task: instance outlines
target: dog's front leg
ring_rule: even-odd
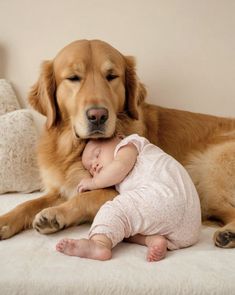
[[[36,214],[46,207],[53,206],[60,203],[64,201],[57,192],[51,192],[39,198],[32,200],[27,201],[17,206],[13,209],[4,215],[0,216],[0,240],[9,238],[14,235],[27,228],[32,228],[32,222]]]
[[[33,227],[38,231],[43,234],[47,234],[55,232],[67,227],[74,225],[78,225],[87,222],[92,222],[95,216],[99,209],[106,201],[111,200],[118,194],[114,189],[109,188],[107,189],[102,189],[90,191],[78,194],[72,198],[60,205],[55,207],[47,208],[43,210],[37,214],[33,223]]]

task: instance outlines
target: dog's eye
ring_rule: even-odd
[[[111,81],[119,77],[117,76],[119,75],[112,74],[108,74],[106,77],[107,81]]]
[[[81,78],[79,76],[75,75],[71,76],[66,79],[73,82],[77,82],[81,81]]]

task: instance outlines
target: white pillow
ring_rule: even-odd
[[[36,157],[36,143],[38,135],[31,112],[28,110],[16,110],[18,111],[11,112],[4,115],[0,116],[0,194],[7,192],[31,192],[40,189],[41,185],[40,180]]]
[[[0,115],[16,110],[20,108],[17,98],[12,88],[10,83],[6,80],[4,79],[0,79]]]

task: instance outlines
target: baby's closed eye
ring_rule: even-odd
[[[98,148],[94,151],[94,155],[97,159],[99,157],[101,150],[102,149]]]

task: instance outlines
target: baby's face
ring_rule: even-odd
[[[102,168],[103,168],[109,164],[113,161],[114,151],[117,143],[113,140],[90,140],[87,144],[83,152],[82,159],[83,166],[89,171],[92,176],[94,176],[100,172]]]

